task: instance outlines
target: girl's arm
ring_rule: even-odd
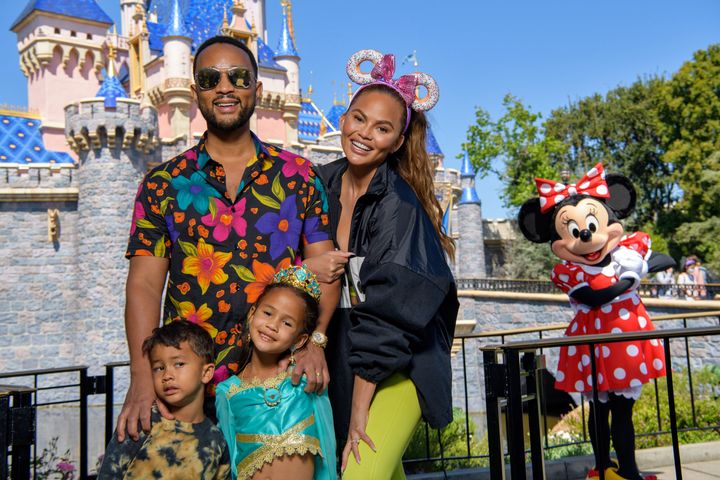
[[[342,458],[341,471],[345,470],[350,452],[352,451],[356,462],[360,464],[359,443],[362,440],[375,452],[375,445],[365,431],[368,422],[370,405],[377,385],[356,375],[355,377],[353,390],[351,415],[347,440],[343,452]]]

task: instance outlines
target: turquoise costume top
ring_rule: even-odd
[[[263,381],[244,381],[234,375],[217,385],[216,401],[218,424],[228,444],[233,478],[244,479],[249,478],[266,463],[270,463],[276,458],[287,455],[312,453],[315,457],[315,480],[337,480],[335,455],[336,449],[332,413],[327,393],[317,394],[304,392],[306,380],[304,376],[299,385],[293,387],[289,372],[283,372],[277,376]]]

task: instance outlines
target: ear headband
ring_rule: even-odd
[[[565,185],[561,183],[550,180],[538,178],[535,179],[536,185],[539,195],[541,211],[543,214],[549,211],[565,199],[573,195],[586,195],[598,198],[610,198],[608,186],[605,180],[605,172],[602,164],[598,163],[576,184]]]
[[[392,79],[395,72],[395,58],[393,54],[383,54],[375,50],[368,49],[356,52],[348,59],[346,70],[350,80],[362,86],[355,93],[354,98],[366,86],[377,84],[382,84],[396,91],[405,101],[407,112],[405,130],[409,124],[411,108],[416,111],[427,111],[435,106],[439,98],[439,89],[436,81],[430,75],[423,73],[415,73],[401,76],[396,80]],[[365,61],[369,61],[374,65],[370,73],[363,73],[360,67]],[[418,86],[424,86],[427,90],[427,95],[418,99],[416,90]]]

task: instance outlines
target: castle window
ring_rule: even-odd
[[[70,36],[72,37],[76,37],[77,35],[77,33],[76,32],[71,30],[70,32]]]
[[[54,33],[56,34],[60,34],[61,32],[60,28],[54,28]]]
[[[88,40],[92,40],[92,34],[90,34],[88,33],[86,37]]]

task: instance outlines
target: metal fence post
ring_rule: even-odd
[[[503,453],[503,445],[500,426],[500,410],[499,397],[504,395],[504,366],[497,363],[497,352],[494,350],[483,350],[483,362],[485,377],[485,393],[490,473],[493,480],[505,480],[505,473]]]
[[[507,371],[507,398],[506,418],[508,449],[510,457],[510,466],[511,478],[514,480],[526,480],[526,474],[523,419],[522,412],[522,405],[523,401],[522,392],[521,373],[519,357],[519,351],[515,349],[504,349],[505,360]]]
[[[541,389],[539,372],[544,368],[544,358],[542,355],[536,356],[535,352],[526,352],[522,357],[523,368],[527,373],[526,388],[528,399],[528,415],[531,455],[532,475],[534,480],[545,480],[543,443],[541,431],[541,409],[540,398],[542,394]]]

